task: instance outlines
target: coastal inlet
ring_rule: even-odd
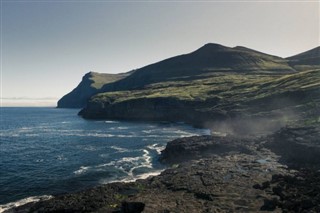
[[[176,138],[197,135],[209,134],[209,130],[201,129],[196,129],[182,123],[161,123],[123,122],[107,120],[93,121],[83,119],[77,115],[78,109],[30,108],[2,108],[2,121],[0,133],[1,141],[1,156],[0,165],[1,169],[0,182],[0,205],[32,196],[53,195],[75,191],[102,184],[117,181],[132,181],[138,178],[143,178],[151,174],[157,174],[165,168],[158,161],[159,152],[165,147],[167,142]]]

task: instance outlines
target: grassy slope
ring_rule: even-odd
[[[320,69],[320,47],[317,47],[302,53],[286,58],[287,59],[289,64],[297,70],[301,71],[302,70]]]
[[[296,72],[293,68],[289,66],[286,60],[282,58],[266,54],[243,47],[237,47],[231,48],[216,44],[207,44],[195,51],[190,53],[170,58],[164,60],[144,67],[136,70],[133,74],[121,80],[105,86],[102,90],[107,91],[113,91],[139,89],[150,84],[171,81],[193,80],[201,78],[205,75],[210,75],[217,72],[227,72],[250,73],[257,72],[266,74],[285,73]]]
[[[87,101],[91,96],[101,92],[119,91],[141,89],[151,84],[167,82],[174,84],[172,81],[184,83],[186,81],[193,81],[197,79],[202,79],[219,72],[228,73],[236,72],[239,73],[248,73],[252,74],[256,73],[265,74],[282,74],[296,72],[292,67],[290,67],[285,59],[263,53],[243,47],[236,47],[232,48],[216,44],[209,43],[190,53],[166,59],[162,61],[143,67],[132,72],[121,74],[101,74],[93,72],[87,73],[83,78],[80,84],[72,91],[59,100],[58,107],[82,107],[86,106]],[[184,94],[176,94],[179,96]],[[186,93],[186,96],[190,95]]]
[[[107,103],[107,105],[116,105],[121,103],[139,99],[172,98],[180,101],[197,102],[196,110],[205,112],[220,111],[225,111],[230,114],[245,115],[251,116],[260,114],[262,116],[269,112],[281,109],[300,110],[311,111],[308,109],[317,109],[320,105],[320,99],[319,95],[320,87],[320,69],[285,75],[247,74],[230,73],[226,74],[216,73],[206,77],[208,78],[189,81],[167,82],[149,85],[144,89],[140,90],[122,91],[101,93],[96,95],[91,98],[91,103]],[[211,100],[215,100],[213,105]]]
[[[100,89],[106,84],[114,82],[119,80],[127,76],[129,74],[123,73],[125,74],[119,73],[121,74],[107,74],[101,73],[91,72],[91,75],[89,79],[92,80],[91,88],[92,87],[96,89]]]

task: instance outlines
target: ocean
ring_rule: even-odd
[[[116,181],[133,181],[139,178],[144,178],[151,174],[159,174],[165,167],[158,162],[159,153],[164,149],[167,142],[176,138],[197,135],[211,134],[207,129],[198,129],[182,123],[167,123],[137,122],[106,120],[86,120],[76,115],[79,109],[33,108],[10,108],[2,107],[0,110],[1,114],[0,145],[0,209],[7,203],[35,196],[54,195],[76,191],[98,185]]]

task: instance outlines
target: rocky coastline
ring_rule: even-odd
[[[161,154],[160,161],[169,167],[159,175],[128,183],[111,183],[79,192],[62,195],[58,195],[51,199],[29,204],[12,209],[6,212],[121,212],[125,213],[134,212],[157,212],[161,213],[178,212],[256,212],[262,211],[287,212],[320,212],[320,161],[318,157],[320,153],[320,129],[318,125],[304,127],[285,127],[268,136],[241,136],[227,135],[197,136],[177,139],[169,142]]]

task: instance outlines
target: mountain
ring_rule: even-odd
[[[299,70],[312,69],[320,68],[320,46],[299,54],[286,58],[287,59],[289,64]]]
[[[206,78],[217,73],[254,73],[277,74],[282,74],[296,72],[293,68],[288,65],[287,61],[282,58],[263,53],[247,48],[239,46],[232,48],[217,44],[210,43],[190,53],[170,58],[164,60],[141,68],[129,73],[113,75],[111,74],[100,74],[91,72],[85,75],[80,84],[72,91],[61,99],[58,103],[58,107],[63,108],[75,108],[84,107],[88,99],[93,95],[102,92],[139,89],[155,83],[170,81],[179,81],[192,80]]]
[[[83,76],[82,80],[76,88],[72,90],[72,91],[61,98],[58,102],[58,108],[81,108],[85,106],[87,101],[92,95],[97,94],[102,87],[104,85],[121,79],[131,74],[130,73],[110,74],[105,74],[93,72],[89,72]]]
[[[174,57],[152,64],[136,70],[134,73],[126,78],[104,86],[101,91],[111,91],[132,89],[141,88],[149,84],[167,81],[190,80],[207,77],[207,76],[217,72],[259,73],[286,73],[295,72],[295,70],[287,64],[286,60],[282,58],[266,54],[243,47],[237,47],[231,48],[217,44],[209,43],[191,53]]]

